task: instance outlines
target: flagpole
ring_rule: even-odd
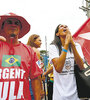
[[[45,42],[46,54],[47,56],[47,37],[45,35]]]
[[[46,54],[45,55],[47,57],[47,37],[45,36],[45,49],[46,49]],[[47,86],[47,82],[45,87],[45,81],[43,83],[44,84],[44,91],[45,91],[45,100],[46,100],[46,86]],[[47,66],[45,66],[45,71],[46,71],[46,68]],[[45,78],[47,80],[47,76]],[[47,60],[46,61],[47,61]],[[47,62],[46,62],[47,63]]]

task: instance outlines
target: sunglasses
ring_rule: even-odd
[[[20,22],[18,21],[7,20],[5,23],[10,24],[14,24],[19,26],[20,24]]]
[[[9,18],[3,22],[2,26],[3,28],[4,24],[9,24],[9,25],[13,24],[21,27],[19,28],[22,28],[22,25],[20,21],[14,18]]]

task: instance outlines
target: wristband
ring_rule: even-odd
[[[67,52],[67,50],[63,48],[62,47],[62,51]]]

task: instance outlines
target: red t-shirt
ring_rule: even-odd
[[[33,79],[41,74],[41,72],[36,62],[38,61],[36,55],[33,50],[29,47],[21,43],[17,45],[11,46],[5,42],[1,42],[0,40],[0,100],[31,100],[29,88],[29,76],[31,80],[32,79]]]

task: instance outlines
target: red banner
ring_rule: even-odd
[[[73,36],[74,41],[79,43],[81,46],[85,59],[88,63],[90,66],[90,17],[79,29]]]

